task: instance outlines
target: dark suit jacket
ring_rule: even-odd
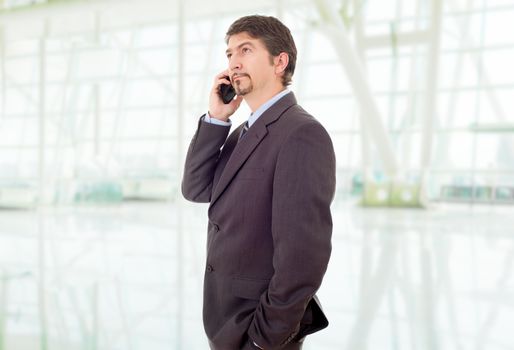
[[[332,225],[330,206],[335,190],[335,157],[331,139],[322,125],[298,105],[292,92],[278,101],[262,114],[238,143],[241,125],[227,138],[230,128],[203,122],[202,117],[188,150],[182,184],[182,193],[186,199],[196,202],[210,202],[208,213],[207,259],[204,280],[204,326],[212,348],[221,350],[250,349],[250,339],[266,349],[277,349],[329,325],[314,295],[321,283],[330,257]]]

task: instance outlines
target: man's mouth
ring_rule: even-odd
[[[233,82],[239,79],[240,78],[244,77],[248,77],[248,75],[246,74],[235,74],[232,76],[232,80]]]

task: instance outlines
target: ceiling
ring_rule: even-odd
[[[246,13],[251,14],[274,9],[280,14],[280,9],[293,8],[298,5],[312,2],[308,0],[242,0],[238,1],[228,0],[207,1],[202,0],[64,0],[48,0],[46,3],[0,11],[0,29],[4,29],[7,40],[21,37],[39,37],[46,32],[47,36],[60,35],[76,30],[93,30],[97,24],[103,29],[127,26],[135,26],[162,21],[178,20],[182,3],[182,12],[187,19],[225,15]]]

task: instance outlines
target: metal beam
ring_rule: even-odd
[[[442,4],[441,0],[434,0],[430,2],[431,4],[431,35],[429,45],[429,49],[428,66],[426,80],[426,89],[427,93],[425,101],[423,121],[423,126],[421,156],[421,166],[422,170],[421,179],[421,183],[422,189],[424,189],[428,174],[428,170],[431,160],[434,123],[436,119],[437,94],[438,82],[440,45],[442,14]],[[425,191],[423,190],[421,195],[425,195]]]
[[[392,178],[396,177],[398,170],[398,165],[391,141],[381,119],[377,104],[357,54],[352,46],[345,27],[340,17],[335,14],[339,13],[325,0],[315,0],[319,12],[323,21],[320,25],[320,29],[324,32],[332,43],[336,51],[347,74],[347,76],[352,86],[360,108],[363,128],[368,128],[371,139],[374,142],[384,166],[385,173]]]
[[[46,190],[45,181],[46,175],[45,177],[46,156],[45,152],[46,140],[46,92],[45,88],[46,78],[46,42],[49,26],[48,20],[45,20],[43,32],[39,40],[39,64],[38,71],[39,69],[38,84],[38,130],[39,134],[38,141],[38,200],[39,204],[45,203],[45,196]]]
[[[124,104],[127,104],[126,97],[126,90],[128,86],[127,82],[129,79],[130,70],[134,63],[134,58],[135,54],[134,49],[138,32],[138,28],[136,27],[132,29],[129,47],[125,51],[125,64],[123,64],[124,56],[121,57],[120,68],[119,74],[121,75],[118,83],[119,91],[117,98],[117,104],[114,122],[114,126],[111,133],[113,141],[109,144],[103,164],[104,170],[108,170],[108,162],[116,158],[116,151],[120,137],[120,134],[122,130],[122,124],[124,121],[123,108]]]
[[[178,170],[183,168],[184,161],[183,153],[184,147],[184,132],[185,106],[185,64],[186,34],[185,11],[185,0],[178,0],[178,29],[177,33],[178,51],[178,69],[177,90],[176,94],[177,102],[177,134],[176,145],[178,152],[176,168],[176,178],[178,184],[181,172]],[[176,266],[176,276],[177,296],[175,300],[177,309],[176,342],[175,349],[180,350],[184,348],[184,303],[184,293],[183,289],[184,279],[184,264],[179,262]],[[176,212],[177,228],[176,253],[177,261],[184,262],[184,251],[183,206],[182,201],[178,201],[179,203]]]
[[[353,0],[353,5],[355,10],[354,25],[354,31],[357,55],[358,55],[360,61],[365,65],[365,50],[363,44],[365,35],[364,30],[363,15],[362,6],[361,0]],[[363,179],[364,183],[373,180],[373,175],[371,161],[370,135],[366,128],[362,124],[362,119],[361,121],[360,133],[361,137],[361,143],[362,161]],[[359,111],[357,113],[359,115],[363,112]]]
[[[371,48],[378,48],[396,46],[410,46],[418,44],[427,42],[430,37],[430,32],[426,30],[416,30],[411,32],[397,33],[393,35],[380,35],[368,36],[363,38],[363,46],[368,49]]]
[[[1,103],[0,118],[5,117],[6,105],[6,79],[5,56],[5,34],[3,26],[0,26],[0,75],[1,75],[0,79],[1,100],[0,105]]]
[[[99,158],[100,154],[101,125],[100,120],[101,109],[100,92],[100,85],[97,81],[93,85],[93,105],[94,131],[94,156]],[[95,31],[94,40],[96,45],[100,46],[101,26],[101,19],[100,15],[97,11],[95,14]]]

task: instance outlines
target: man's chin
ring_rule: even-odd
[[[239,96],[244,96],[250,93],[253,89],[253,87],[242,88],[238,86],[236,86],[235,89],[236,94]]]

